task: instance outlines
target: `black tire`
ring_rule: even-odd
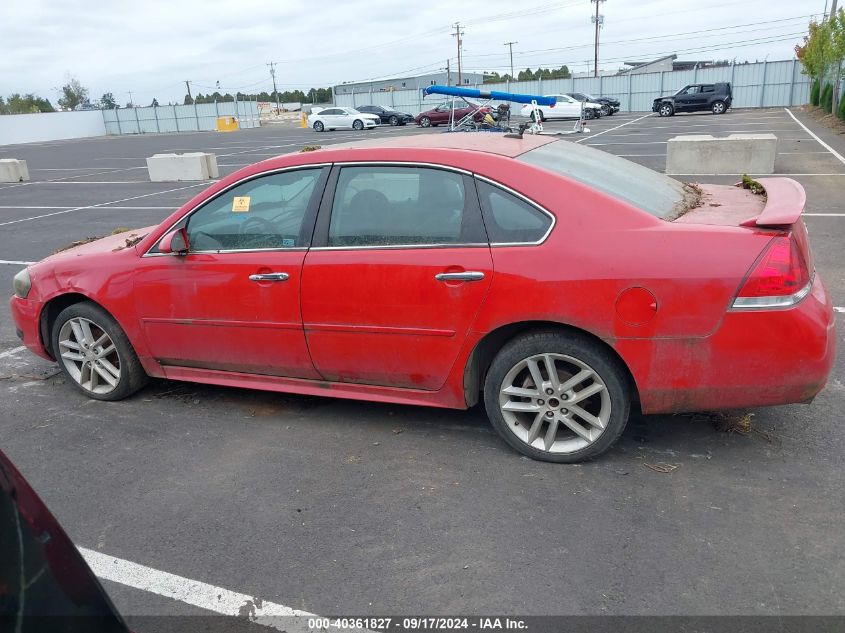
[[[397,126],[401,123],[400,122],[399,118],[395,115],[391,115],[389,118],[389,124],[392,126]]]
[[[324,126],[322,122],[320,121],[315,121],[313,125],[313,127],[314,131],[319,133],[324,131]]]
[[[723,114],[727,111],[727,107],[724,101],[716,101],[711,105],[711,110],[714,114],[718,115]]]
[[[593,109],[589,108],[585,108],[584,111],[584,118],[587,120],[591,120],[596,118],[596,113]]]
[[[601,111],[603,116],[610,116],[612,115],[612,111],[609,105],[602,105],[601,107]]]
[[[357,119],[353,121],[352,128],[357,131],[363,130],[364,126],[364,125],[362,121]]]
[[[107,401],[117,401],[128,397],[146,385],[149,379],[124,331],[115,319],[106,311],[92,302],[85,301],[71,305],[60,312],[52,326],[51,337],[52,350],[65,377],[78,389],[90,398]],[[111,338],[119,363],[120,376],[112,391],[105,393],[96,393],[82,386],[72,374],[60,356],[59,337],[63,327],[69,320],[81,318],[91,322]]]
[[[659,116],[663,117],[672,116],[674,115],[674,108],[671,104],[667,103],[663,103],[658,106],[658,112]]]
[[[576,463],[597,457],[609,449],[617,440],[626,426],[630,411],[630,399],[631,389],[628,376],[620,361],[604,346],[584,335],[545,330],[539,330],[519,336],[505,344],[495,357],[488,371],[484,385],[485,408],[492,425],[508,444],[522,454],[537,460],[559,463]],[[605,385],[609,399],[611,411],[603,431],[589,444],[579,450],[563,453],[554,453],[531,446],[516,435],[510,428],[499,405],[500,390],[508,373],[522,361],[538,354],[560,354],[576,359],[590,367]],[[553,398],[549,398],[550,406]]]
[[[421,117],[419,124],[421,127],[426,128],[431,126],[431,121],[429,117]]]

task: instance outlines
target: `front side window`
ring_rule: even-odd
[[[322,169],[303,169],[258,177],[234,187],[204,205],[189,217],[186,225],[191,251],[206,251],[299,248],[308,246],[303,225],[303,221]]]
[[[532,243],[541,241],[553,222],[549,215],[522,199],[500,188],[478,179],[477,184],[485,224],[491,243]]]
[[[460,174],[438,169],[417,167],[366,166],[341,168],[332,207],[328,239],[328,246],[375,246],[460,243],[466,241],[471,229],[464,227],[467,198],[464,177]]]

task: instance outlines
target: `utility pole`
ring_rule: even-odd
[[[451,86],[451,76],[450,59],[447,59],[446,63],[447,79],[447,86]]]
[[[279,99],[279,96],[276,85],[274,62],[269,62],[271,63],[265,64],[270,67],[270,73],[272,78],[274,94],[276,99],[277,109],[277,115],[281,111]]]
[[[594,77],[598,77],[599,42],[599,33],[604,21],[604,16],[599,14],[599,9],[600,3],[606,0],[590,0],[595,3],[596,7],[595,15],[593,16],[591,21],[595,24],[595,36],[594,59]]]
[[[457,67],[458,79],[457,84],[462,86],[462,68],[461,64],[462,44],[462,37],[465,31],[460,26],[459,22],[454,23],[455,31],[452,36],[456,37],[457,43]]]
[[[513,51],[512,46],[519,43],[516,41],[511,41],[503,44],[509,47],[510,57],[510,66],[511,74],[510,72],[511,81],[515,81],[514,73],[513,56]]]
[[[134,99],[133,99],[131,90],[130,92],[129,90],[128,93],[130,99],[130,103],[133,108],[135,107]]]
[[[190,101],[193,102],[193,99],[190,86],[190,80],[185,80],[186,87],[188,96]]]

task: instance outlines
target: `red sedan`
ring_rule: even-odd
[[[414,119],[417,125],[424,127],[435,127],[442,124],[448,124],[450,120],[453,105],[451,101],[445,101],[434,108],[420,113]],[[457,101],[456,106],[462,103],[467,103],[462,107],[455,107],[453,120],[456,123],[466,116],[472,113],[474,121],[479,122],[483,119],[485,115],[491,112],[492,108],[461,99]]]
[[[159,225],[138,231],[138,241],[115,235],[52,256],[18,273],[10,306],[23,342],[39,356],[57,359],[70,381],[92,398],[117,401],[142,387],[149,376],[241,387],[439,407],[468,408],[482,399],[492,423],[510,445],[532,458],[559,462],[579,461],[605,452],[621,434],[633,405],[650,414],[809,402],[824,386],[834,358],[834,318],[830,297],[814,266],[801,213],[806,199],[799,183],[783,178],[764,179],[768,197],[730,186],[691,187],[623,159],[548,135],[511,139],[488,134],[419,135],[280,156],[240,170],[199,194]]]

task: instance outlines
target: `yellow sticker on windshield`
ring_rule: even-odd
[[[248,212],[250,207],[250,196],[241,196],[239,197],[234,197],[232,205],[232,212]]]

